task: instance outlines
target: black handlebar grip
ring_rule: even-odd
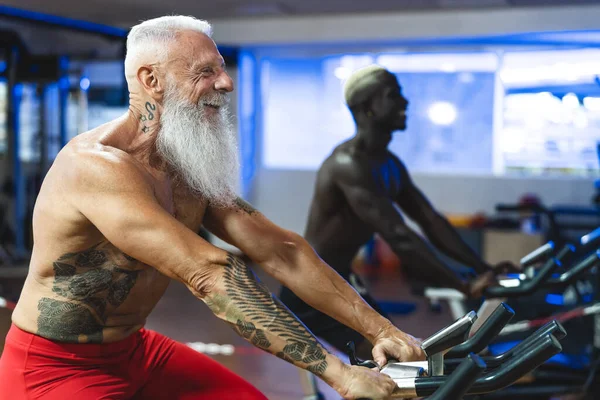
[[[425,354],[429,357],[436,354],[450,349],[462,343],[467,339],[472,326],[477,319],[477,315],[475,311],[471,311],[464,316],[453,323],[432,335],[423,341],[421,347]]]
[[[592,254],[578,264],[562,274],[560,276],[557,281],[551,281],[550,283],[564,284],[571,283],[576,280],[582,275],[591,269],[595,267],[600,265],[600,250],[598,250],[593,254]]]
[[[489,344],[502,330],[511,320],[515,314],[514,310],[505,303],[501,303],[484,322],[474,335],[464,342],[456,346],[444,355],[446,359],[455,358],[462,358],[466,356],[470,353],[478,353],[484,350]]]
[[[529,280],[522,282],[519,286],[513,287],[494,286],[487,288],[484,292],[484,296],[491,298],[497,298],[526,295],[530,294],[540,287],[544,282],[548,280],[555,269],[561,267],[561,262],[556,258],[552,258],[546,262],[534,277]]]
[[[506,362],[506,363],[476,379],[472,386],[467,390],[467,394],[482,394],[502,389],[512,384],[529,372],[533,370],[553,356],[559,353],[563,349],[556,338],[551,335],[547,335],[534,342],[526,349]],[[414,382],[417,397],[421,397],[434,394],[437,389],[438,389],[450,379],[445,376],[436,377],[416,378]]]
[[[346,345],[347,351],[351,365],[354,365],[367,368],[379,368],[378,364],[371,360],[364,361],[359,359],[356,355],[356,350],[354,341],[349,341]]]
[[[440,386],[428,400],[436,400],[461,399],[466,393],[478,377],[482,374],[486,367],[486,365],[480,357],[472,353],[465,358],[454,372],[450,376],[446,382]]]

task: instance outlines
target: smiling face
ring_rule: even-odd
[[[236,190],[239,170],[236,134],[231,125],[227,105],[228,101],[227,94],[233,90],[233,82],[225,70],[223,60],[212,40],[203,34],[189,31],[181,34],[176,47],[171,53],[171,60],[166,67],[166,80],[162,114],[160,118],[160,128],[156,143],[159,154],[170,164],[191,190],[216,204],[228,204],[233,200]]]
[[[380,81],[380,89],[375,93],[371,99],[369,107],[375,120],[379,123],[394,130],[405,130],[407,120],[406,113],[409,103],[402,93],[402,89],[395,76],[391,74],[385,74]]]
[[[190,31],[180,33],[176,43],[171,48],[171,57],[172,61],[168,63],[168,74],[172,82],[176,85],[179,96],[186,99],[192,104],[206,108],[207,115],[216,115],[220,106],[218,99],[224,94],[233,91],[233,82],[225,69],[225,63],[215,44],[211,38],[199,32]]]

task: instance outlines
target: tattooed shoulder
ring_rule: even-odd
[[[250,215],[258,214],[258,211],[251,205],[240,197],[237,197],[235,201],[235,205],[241,210],[245,212]]]

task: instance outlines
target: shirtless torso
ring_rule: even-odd
[[[335,148],[319,169],[305,233],[305,237],[327,264],[348,280],[371,306],[383,314],[376,302],[351,269],[352,262],[361,247],[369,241],[376,232],[400,258],[404,274],[410,282],[455,288],[470,296],[479,297],[484,289],[495,281],[495,270],[489,265],[466,243],[443,215],[435,209],[426,197],[413,182],[406,167],[388,148],[394,132],[406,129],[406,111],[409,103],[402,93],[402,88],[394,75],[378,66],[371,66],[357,72],[347,81],[345,89],[346,100],[356,122],[356,135]],[[351,331],[304,302],[285,286],[281,291],[281,300],[316,334],[342,351],[348,339],[359,343],[363,340],[356,331]],[[466,267],[463,273],[446,264],[435,252],[434,248]],[[419,226],[423,236],[413,230],[405,221],[405,215]]]
[[[256,389],[215,362],[184,345],[141,327],[172,279],[182,283],[219,318],[252,345],[319,376],[345,398],[388,398],[396,385],[387,375],[345,364],[326,350],[296,317],[260,282],[241,258],[202,239],[197,233],[202,226],[246,255],[254,263],[312,305],[366,336],[373,343],[375,360],[383,364],[388,357],[407,361],[425,359],[419,341],[399,330],[360,299],[348,284],[321,260],[301,236],[277,226],[235,194],[237,148],[235,131],[229,126],[226,103],[233,86],[220,53],[210,37],[210,24],[190,17],[172,16],[147,21],[133,28],[128,36],[125,69],[130,99],[129,111],[118,119],[74,138],[59,154],[45,178],[35,206],[33,219],[34,247],[29,271],[0,360],[0,388],[0,400],[34,399],[38,393],[45,399],[85,398],[156,398],[265,399]]]
[[[344,185],[357,180],[367,181],[382,196],[395,203],[402,196],[403,184],[408,178],[406,169],[400,160],[388,150],[380,158],[370,157],[354,150],[350,142],[346,142],[336,148],[322,165],[318,173],[305,236],[307,240],[327,263],[345,277],[349,275],[352,261],[361,247],[369,241],[376,230],[356,213],[344,190]]]
[[[122,169],[134,174],[152,190],[158,203],[192,231],[197,232],[202,224],[206,203],[173,186],[172,181],[164,174],[146,167],[122,149],[114,138],[121,136],[109,134],[114,127],[112,122],[78,137],[62,150],[45,178],[36,203],[33,218],[34,245],[30,268],[18,305],[13,314],[13,323],[21,329],[56,341],[98,343],[119,341],[143,326],[147,317],[167,288],[170,278],[162,274],[156,269],[135,260],[110,243],[98,229],[72,204],[71,199],[80,195],[67,177],[74,159],[112,158]]]

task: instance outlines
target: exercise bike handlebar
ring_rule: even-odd
[[[470,353],[478,353],[484,350],[489,344],[501,331],[505,327],[515,314],[514,310],[505,303],[501,303],[474,334],[467,340],[462,343],[455,346],[445,354],[445,358],[462,358],[466,356]]]
[[[511,359],[516,355],[524,351],[534,343],[538,341],[542,337],[549,335],[555,336],[559,341],[568,335],[566,331],[560,322],[554,320],[545,324],[532,334],[519,343],[514,347],[504,353],[495,356],[485,357],[484,359],[489,367],[495,367]]]
[[[580,243],[578,243],[582,246],[596,246],[600,244],[600,227],[598,228],[597,228],[593,231],[585,235],[580,238]]]
[[[485,370],[486,366],[480,357],[475,354],[471,353],[463,360],[455,371],[451,374],[446,382],[440,386],[440,388],[431,396],[426,399],[430,400],[461,399],[466,393],[476,380],[483,372]]]
[[[514,287],[494,286],[490,287],[485,290],[484,295],[489,298],[500,298],[518,296],[530,294],[539,288],[543,283],[549,279],[553,271],[561,266],[561,263],[558,258],[552,258],[546,262],[534,277],[528,280],[524,281],[519,285]]]
[[[584,274],[592,268],[600,266],[600,249],[595,252],[576,265],[560,275],[558,278],[549,280],[546,284],[542,285],[546,288],[556,286],[560,286],[572,283],[578,279]]]
[[[475,311],[472,311],[467,314],[452,324],[444,328],[423,341],[421,347],[425,353],[429,356],[440,353],[464,342],[467,338],[473,324],[477,319],[477,315]]]
[[[522,258],[520,261],[521,266],[525,268],[536,264],[539,262],[545,262],[550,257],[556,249],[556,245],[554,241],[550,241],[536,249]],[[577,244],[577,247],[596,247],[600,245],[600,227],[585,235],[581,236]],[[577,250],[576,246],[568,244],[560,251],[566,253],[574,252]],[[559,254],[556,256],[561,262],[566,254]]]
[[[477,319],[477,312],[471,311],[450,325],[442,329],[424,340],[421,346],[423,350],[428,357],[439,354],[465,341],[473,324]],[[351,365],[355,365],[370,368],[379,367],[373,360],[360,360],[356,355],[355,343],[351,341],[346,344],[347,352]],[[387,365],[397,363],[397,361],[390,360]]]
[[[535,342],[518,354],[516,354],[508,361],[497,369],[492,371],[477,382],[478,389],[485,389],[485,391],[498,390],[507,386],[513,383],[520,378],[562,351],[562,347],[558,339],[551,334],[548,334]]]
[[[559,340],[562,340],[567,334],[562,325],[556,321],[550,321],[514,347],[508,350],[504,353],[492,356],[486,356],[482,357],[488,368],[492,369],[500,366],[517,354],[525,350],[534,343],[541,338],[549,334],[551,334]],[[455,370],[462,360],[459,358],[446,358],[444,361],[444,367],[448,372]]]
[[[562,351],[562,347],[557,339],[553,335],[548,334],[530,345],[529,347],[513,357],[504,364],[498,368],[490,371],[475,381],[473,385],[467,392],[467,394],[482,394],[502,389],[512,384],[519,379],[545,362],[553,356]],[[403,379],[396,382],[399,389],[398,392],[399,397],[421,397],[431,395],[443,384],[448,380],[448,377],[436,377],[426,378],[418,377],[413,379]]]
[[[466,357],[461,362],[457,369],[449,376],[447,381],[443,384],[440,387],[433,395],[427,398],[427,400],[435,400],[458,399],[462,398],[475,381],[485,370],[486,366],[480,357],[472,353]],[[360,400],[369,400],[371,399],[361,398]]]
[[[549,241],[536,249],[522,258],[521,257],[520,263],[522,267],[528,267],[536,264],[539,262],[546,260],[551,256],[554,251],[556,246],[553,241]]]
[[[551,334],[559,340],[564,339],[567,335],[567,333],[563,326],[558,321],[554,320],[545,324],[529,336],[515,346],[504,353],[493,356],[485,356],[483,359],[488,368],[495,368],[501,365],[511,359],[516,355],[524,351],[534,343],[547,335]],[[447,358],[445,361],[445,368],[451,370],[459,364],[461,360]]]

